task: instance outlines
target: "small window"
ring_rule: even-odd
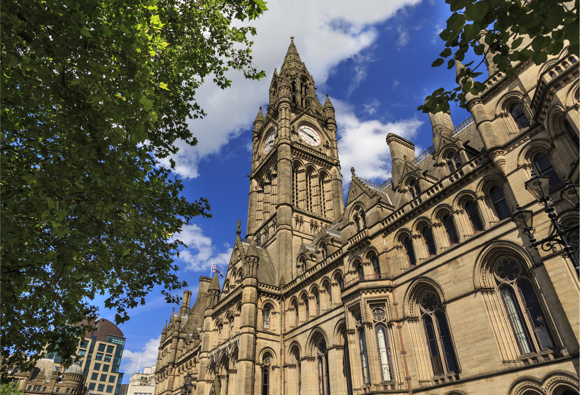
[[[107,375],[105,374],[101,374],[100,381],[102,382],[106,382],[107,379]]]
[[[443,217],[443,224],[445,228],[449,241],[450,245],[456,244],[460,241],[459,240],[457,233],[452,216],[448,214]]]
[[[371,263],[373,267],[374,274],[378,276],[380,275],[380,269],[378,256],[375,254],[374,253],[371,257]]]
[[[559,187],[562,183],[551,162],[548,156],[544,153],[537,155],[534,159],[535,164],[538,171],[539,175],[550,178],[549,184],[551,189],[555,189]]]
[[[415,199],[417,197],[421,194],[421,192],[419,184],[415,179],[411,179],[408,184],[409,191],[411,196],[411,199]]]
[[[448,168],[450,172],[451,173],[455,172],[461,165],[461,161],[458,155],[455,151],[452,151],[447,154],[446,160]]]
[[[109,378],[109,383],[114,383],[115,381],[115,377],[116,379],[115,375],[110,375]]]
[[[510,212],[506,202],[502,191],[500,187],[495,186],[490,189],[490,193],[497,215],[500,220],[510,217]]]
[[[416,258],[414,252],[411,238],[407,237],[402,243],[407,255],[409,265],[411,266],[415,266],[416,264]]]
[[[100,371],[101,365],[100,363],[99,363],[95,363],[94,366],[94,370],[98,371],[99,369]]]
[[[78,353],[79,356],[84,357],[86,353],[86,350],[79,350]]]
[[[27,389],[27,391],[31,391],[32,390],[32,386],[30,384]]]
[[[356,268],[358,276],[362,278],[364,277],[364,269],[362,263],[359,262]]]
[[[89,384],[89,390],[95,390],[96,383],[92,382]]]
[[[104,372],[108,372],[109,370],[109,365],[105,364],[103,364],[103,366],[102,371]]]
[[[105,350],[106,345],[102,343],[100,345],[99,343],[98,350],[98,351],[102,352],[106,351]]]
[[[429,256],[436,255],[436,248],[431,228],[425,227],[422,232],[423,237],[425,242],[428,253]]]
[[[113,387],[112,385],[108,385],[106,391],[108,393],[112,393],[113,391]]]
[[[80,348],[87,348],[89,342],[87,341],[89,340],[84,340],[82,344],[81,343]]]
[[[93,371],[91,378],[91,380],[97,380],[98,378],[98,373],[94,372]]]
[[[42,392],[46,392],[47,388],[45,385],[42,390]]]
[[[263,328],[266,329],[270,329],[270,323],[271,307],[268,305],[264,308],[263,313]]]
[[[520,104],[516,104],[511,107],[510,112],[511,115],[517,126],[519,130],[521,130],[530,126],[530,123],[525,114]]]
[[[104,357],[104,361],[107,362],[111,362],[112,356],[110,355],[105,355]]]
[[[470,201],[465,205],[465,209],[467,213],[474,233],[478,232],[483,230],[483,225],[480,218],[476,203],[474,201]]]
[[[55,393],[59,393],[60,391],[60,387],[56,387]]]
[[[103,392],[105,387],[105,384],[98,384],[98,386],[97,391],[99,392]]]
[[[66,394],[69,394],[70,392],[70,388],[66,388]]]
[[[105,352],[109,353],[113,353],[114,351],[114,346],[110,345],[108,346],[107,347],[107,351]]]
[[[103,353],[97,353],[95,359],[95,360],[100,361],[102,361],[103,357]]]

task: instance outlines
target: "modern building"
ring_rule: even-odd
[[[323,105],[317,100],[314,81],[292,41],[280,70],[273,73],[266,115],[260,110],[254,122],[247,233],[244,240],[239,227],[223,288],[216,278],[201,277],[196,302],[191,306],[191,292],[186,291],[180,310],[172,313],[162,332],[157,363],[155,395],[185,395],[187,379],[192,379],[194,395],[307,395],[394,394],[467,395],[578,395],[579,318],[578,237],[578,210],[561,197],[569,191],[564,179],[578,183],[579,132],[578,57],[564,50],[541,65],[515,62],[517,73],[511,78],[496,70],[490,60],[484,93],[467,96],[467,107],[473,118],[454,126],[448,113],[430,115],[434,145],[416,157],[414,143],[394,134],[385,135],[392,160],[392,178],[381,183],[361,179],[352,168],[352,181],[344,204],[334,109],[328,97]],[[536,240],[549,236],[552,226],[551,217],[523,185],[535,174],[550,177],[543,180],[560,224],[571,227],[570,237],[576,251],[569,254],[558,245],[537,249],[531,248],[529,237],[510,218],[520,208],[533,215]]]
[[[109,320],[101,318],[96,320],[93,324],[93,332],[85,332],[85,340],[79,343],[77,354],[82,358],[79,363],[82,369],[83,374],[86,379],[86,386],[91,393],[102,395],[110,394],[119,395],[119,391],[123,376],[119,371],[123,351],[125,343],[125,339],[123,334],[117,326]],[[62,359],[57,353],[48,353],[47,358],[54,360],[56,366],[60,366]]]
[[[143,372],[139,372],[132,374],[125,395],[153,395],[155,388],[155,366],[144,368]]]

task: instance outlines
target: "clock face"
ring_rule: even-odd
[[[275,140],[275,134],[276,134],[274,129],[272,129],[267,136],[264,142],[263,147],[263,153],[264,155],[268,154],[273,147]]]
[[[312,146],[317,146],[321,144],[321,138],[318,132],[311,127],[307,125],[303,125],[299,127],[299,134],[302,139],[308,144]]]

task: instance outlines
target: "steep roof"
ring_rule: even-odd
[[[293,40],[294,38],[292,35],[290,44],[282,66],[280,70],[280,75],[284,71],[288,71],[292,75],[297,74],[298,70],[303,67],[303,63],[299,55],[296,47]]]

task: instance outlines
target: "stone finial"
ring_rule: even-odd
[[[294,36],[293,36],[290,37],[292,42],[294,40]]]
[[[239,219],[237,224],[237,228],[236,233],[238,237],[241,235],[241,219]]]
[[[353,167],[352,166],[350,170],[352,175],[353,177],[355,174],[355,168]]]

